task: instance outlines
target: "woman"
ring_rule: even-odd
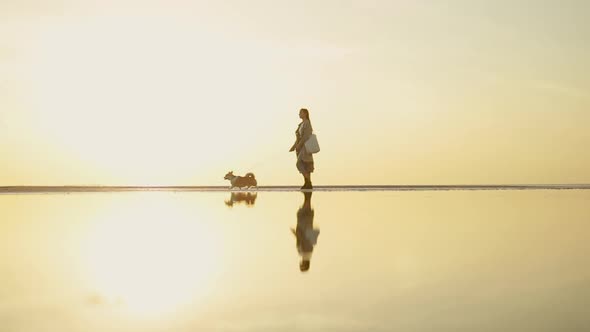
[[[299,116],[302,120],[295,132],[296,136],[296,140],[289,152],[296,151],[297,158],[297,162],[296,164],[297,168],[304,178],[304,184],[300,189],[312,189],[311,174],[314,170],[314,162],[312,154],[307,152],[305,146],[305,142],[309,139],[313,132],[313,129],[311,124],[308,109],[302,108],[299,112]]]

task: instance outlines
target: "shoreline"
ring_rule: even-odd
[[[286,192],[301,191],[298,186],[261,186],[257,188],[243,189],[231,189],[227,186],[0,186],[0,193],[10,194],[13,193],[59,193],[82,192],[127,192],[158,191],[181,192],[236,192],[240,191],[261,192]],[[452,190],[590,190],[590,184],[539,184],[519,185],[514,185],[359,185],[315,186],[313,190],[304,190],[307,191],[320,191],[325,192],[340,191],[441,191]]]

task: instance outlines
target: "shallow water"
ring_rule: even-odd
[[[8,332],[77,331],[520,331],[590,331],[590,268],[588,261],[590,230],[590,190],[315,192],[309,200],[312,216],[301,192],[259,192],[256,196],[225,192],[146,192],[0,195],[0,330]],[[301,256],[310,258],[309,272],[300,272]],[[299,251],[295,234],[299,234]]]

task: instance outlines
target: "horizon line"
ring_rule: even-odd
[[[0,193],[56,193],[79,192],[117,192],[150,191],[221,192],[250,191],[270,192],[272,191],[281,192],[300,191],[299,186],[289,185],[261,186],[254,188],[231,188],[227,186],[161,185],[87,185],[35,186],[24,185],[20,186],[0,186]],[[497,185],[489,184],[481,184],[459,185],[453,185],[320,185],[314,186],[313,191],[425,191],[448,190],[545,190],[590,189],[590,184],[501,184]]]

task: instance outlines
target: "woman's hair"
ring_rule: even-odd
[[[300,112],[304,112],[307,119],[310,120],[309,112],[308,109],[304,108],[302,108],[301,107]]]

